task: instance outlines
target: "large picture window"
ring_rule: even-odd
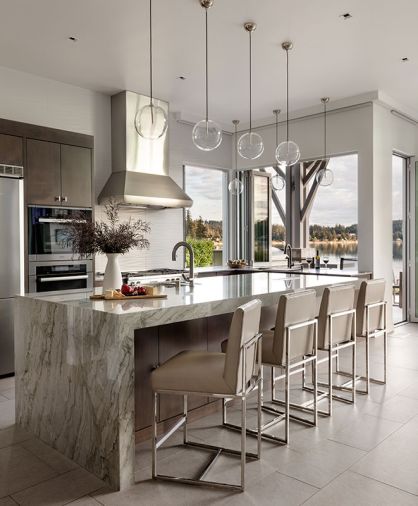
[[[358,244],[357,239],[358,207],[358,158],[357,154],[331,157],[327,167],[333,172],[334,180],[330,186],[319,186],[309,218],[309,245],[318,250],[321,257],[328,257],[330,264],[340,264],[341,258],[347,259],[344,265],[357,268],[357,263],[351,260],[357,259]]]
[[[225,224],[226,208],[226,174],[222,170],[185,166],[184,172],[185,190],[193,201],[193,206],[185,211],[185,231],[186,239],[193,247],[195,254],[195,266],[202,267],[223,264],[225,253],[225,240],[227,236]]]

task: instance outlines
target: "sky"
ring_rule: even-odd
[[[356,224],[358,219],[357,204],[357,189],[358,181],[357,168],[358,162],[356,154],[332,157],[328,166],[334,174],[334,180],[331,186],[319,188],[310,216],[310,224],[317,224],[331,226],[336,224],[349,225]],[[218,220],[222,220],[222,204],[223,172],[216,170],[205,170],[200,168],[186,167],[186,191],[194,202],[190,210],[193,218],[198,218]],[[393,219],[402,219],[402,158],[393,156]],[[273,223],[279,223],[280,219],[273,204]],[[278,192],[280,200],[284,203],[285,190]]]

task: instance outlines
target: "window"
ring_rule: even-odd
[[[267,167],[263,170],[272,175],[272,191],[271,214],[272,233],[271,248],[271,260],[274,261],[277,257],[282,255],[286,240],[286,233],[285,224],[280,213],[285,213],[286,209],[286,189],[283,184],[283,188],[277,189],[275,187],[275,179],[277,173],[274,167]]]
[[[319,186],[309,218],[309,242],[311,247],[319,250],[320,257],[328,257],[330,264],[339,264],[341,258],[350,259],[357,259],[358,244],[357,239],[358,207],[358,158],[356,154],[331,157],[327,168],[333,171],[334,180],[331,186]],[[347,261],[346,265],[357,269],[357,262],[351,262]]]
[[[195,254],[195,265],[199,267],[218,265],[222,265],[226,256],[225,247],[226,230],[225,230],[227,202],[226,189],[226,174],[222,170],[185,166],[185,191],[193,201],[193,206],[185,211],[185,230],[186,240],[192,244]]]

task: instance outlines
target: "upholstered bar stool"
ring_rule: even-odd
[[[365,376],[357,376],[357,380],[363,380],[365,384],[365,388],[360,390],[357,386],[356,392],[362,394],[368,394],[369,390],[370,382],[378,384],[385,384],[387,376],[387,303],[385,296],[386,281],[382,279],[366,280],[361,283],[357,300],[357,338],[365,338]],[[370,339],[379,337],[383,336],[383,379],[377,379],[370,376]],[[337,356],[337,373],[347,375],[347,373],[340,370]]]
[[[318,410],[318,413],[328,416],[332,416],[332,403],[334,399],[347,403],[355,403],[356,352],[356,310],[354,306],[355,291],[353,286],[342,285],[325,288],[321,301],[318,319],[318,350],[326,352],[326,357],[317,359],[317,364],[328,363],[328,381],[325,383],[318,381],[318,385],[327,388],[327,391],[322,391],[318,392],[318,401],[324,398],[328,398],[328,411]],[[332,367],[334,359],[340,351],[347,348],[352,348],[352,368],[350,376],[352,380],[351,386],[341,385],[334,384]],[[333,390],[347,391],[351,393],[351,399],[343,396],[334,394]],[[313,390],[304,384],[304,389]]]
[[[227,354],[202,351],[185,351],[175,356],[152,372],[151,379],[154,399],[152,475],[154,479],[173,481],[197,485],[206,485],[239,491],[243,491],[245,486],[245,467],[247,458],[259,459],[261,448],[261,398],[262,386],[261,363],[261,335],[259,331],[261,301],[256,299],[238,308],[234,313],[230,328]],[[188,441],[187,428],[187,398],[189,394],[218,398],[231,398],[241,401],[241,451]],[[161,445],[181,427],[183,427],[183,441],[185,446],[191,446],[214,452],[205,469],[197,479],[185,478],[158,474],[157,452]],[[157,414],[158,396],[162,393],[183,396],[184,408],[183,416],[166,434],[157,439]],[[222,453],[241,457],[241,479],[239,485],[222,483],[205,480],[204,477],[213,465],[215,459]],[[247,396],[253,389],[258,389],[258,432],[257,453],[246,452],[246,408]]]
[[[262,401],[262,410],[276,416],[270,421],[262,425],[262,438],[286,445],[289,441],[289,423],[290,419],[310,425],[316,425],[317,421],[316,388],[317,329],[316,310],[316,293],[313,289],[280,296],[274,330],[262,330],[262,364],[271,368],[271,389],[270,398],[267,402],[285,407],[283,411],[267,405]],[[313,372],[313,386],[314,398],[309,403],[312,407],[290,403],[290,376],[303,373],[305,365],[312,364]],[[285,421],[284,437],[273,436],[265,431],[283,420]],[[283,379],[285,383],[284,401],[276,398],[276,384]],[[312,415],[312,420],[294,415],[289,412],[292,407],[297,407]],[[227,422],[226,403],[224,400],[224,426],[233,429],[239,429],[239,427]],[[276,376],[276,369],[281,369],[281,374]],[[255,435],[255,431],[248,429],[248,433]],[[223,342],[224,350],[227,342]],[[228,348],[232,344],[228,343]]]

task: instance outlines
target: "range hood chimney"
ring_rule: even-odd
[[[111,97],[112,173],[98,198],[98,204],[104,204],[110,199],[116,200],[120,205],[142,208],[152,208],[157,209],[190,207],[193,202],[182,189],[168,175],[168,128],[162,137],[153,141],[145,139],[137,134],[134,124],[136,112],[149,103],[149,97],[127,91],[123,91]],[[154,103],[164,109],[168,115],[168,103],[154,99]]]

